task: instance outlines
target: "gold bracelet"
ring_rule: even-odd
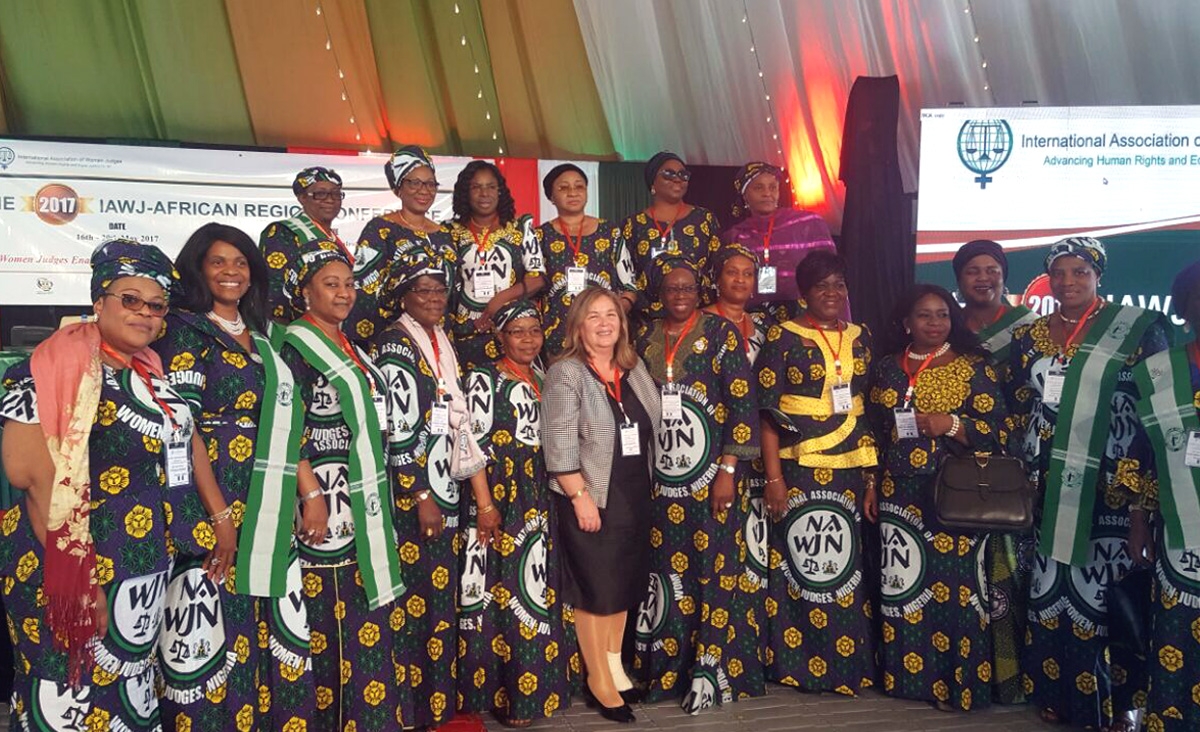
[[[477,507],[477,515],[481,516],[492,512],[496,510],[494,503],[490,503],[482,507]]]
[[[783,477],[777,477],[779,478],[769,479],[765,481],[765,484],[771,484],[777,482],[783,482]]]
[[[230,518],[232,514],[232,506],[227,506],[226,508],[219,512],[210,516],[209,518],[210,524],[214,526]]]
[[[300,499],[302,503],[306,503],[311,500],[320,496],[321,496],[322,492],[321,488],[316,488],[302,495]]]
[[[568,496],[569,500],[573,502],[577,498],[586,493],[586,485],[573,495]]]

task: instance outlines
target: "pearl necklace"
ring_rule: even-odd
[[[935,359],[940,357],[949,351],[950,347],[950,343],[946,342],[931,354],[920,354],[909,351],[907,355],[908,358],[913,360],[922,361],[928,358]]]
[[[1069,318],[1063,314],[1061,310],[1057,312],[1061,320],[1065,323],[1071,325],[1077,325],[1085,318],[1073,319]],[[1103,301],[1100,302],[1102,303],[1098,305],[1087,315],[1086,319],[1089,320],[1097,316],[1103,305]]]
[[[236,336],[242,335],[247,328],[240,312],[235,320],[231,321],[218,315],[212,311],[207,312],[208,318],[224,330],[231,335]]]

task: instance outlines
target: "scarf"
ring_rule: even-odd
[[[37,393],[40,421],[54,468],[54,478],[46,527],[44,585],[47,625],[53,634],[55,647],[68,653],[68,679],[73,688],[79,687],[94,658],[89,642],[97,630],[94,612],[97,587],[95,549],[90,530],[90,478],[89,439],[99,405],[103,375],[99,358],[100,332],[96,323],[75,324],[61,329],[36,348],[31,359],[31,371]],[[156,353],[145,348],[133,357],[152,374],[162,377],[161,361]]]
[[[981,329],[978,335],[981,345],[991,356],[991,363],[996,364],[1005,364],[1008,360],[1013,331],[1018,327],[1034,322],[1039,316],[1024,306],[1006,307],[999,318],[993,323]]]
[[[1039,552],[1063,563],[1082,566],[1086,563],[1097,483],[1111,420],[1111,402],[1119,371],[1129,356],[1135,352],[1147,328],[1161,315],[1157,312],[1111,304],[1100,311],[1067,368],[1045,485]]]
[[[238,545],[235,585],[237,593],[262,597],[284,597],[287,593],[287,577],[297,490],[297,465],[299,461],[299,441],[293,438],[303,432],[304,412],[296,393],[292,374],[276,348],[283,343],[284,329],[271,323],[268,328],[269,337],[255,332],[250,333],[257,351],[263,361],[265,380],[263,394],[268,397],[261,401],[253,470],[247,498],[247,508]]]
[[[348,485],[355,528],[355,545],[364,588],[370,609],[376,609],[391,602],[403,594],[406,588],[402,580],[390,506],[391,499],[382,429],[371,400],[371,388],[366,377],[356,364],[316,326],[301,318],[289,325],[284,342],[294,347],[304,360],[323,374],[336,389],[345,421],[351,432],[348,471]],[[372,367],[368,365],[376,382],[382,386],[387,381]],[[277,561],[287,561],[286,555]]]
[[[417,345],[426,361],[433,366],[439,380],[439,386],[449,397],[449,417],[451,452],[451,477],[456,480],[464,480],[471,477],[486,465],[486,458],[469,430],[470,418],[466,400],[459,382],[459,365],[453,348],[446,334],[439,328],[432,329],[438,346],[436,350],[424,327],[405,311],[397,320]]]

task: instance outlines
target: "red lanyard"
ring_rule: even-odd
[[[936,350],[930,352],[915,373],[909,373],[908,363],[910,359],[911,350],[911,346],[905,348],[903,355],[902,369],[908,378],[908,385],[905,396],[905,409],[911,404],[917,381],[921,373],[926,370],[937,355]]]
[[[530,387],[540,401],[541,396],[541,392],[539,387],[536,382],[536,378],[532,377],[526,378],[519,368],[517,364],[506,356],[502,359],[502,363],[505,364],[515,377]]]
[[[355,264],[355,258],[341,239],[332,230],[328,230],[316,221],[310,217],[314,225],[331,240],[335,242],[348,259],[351,266]]]
[[[579,256],[584,236],[583,231],[586,220],[580,224],[578,236],[577,240],[573,242],[568,228],[565,221],[560,217],[557,218],[559,226],[566,239],[568,245],[572,251],[575,264],[578,265]]]
[[[482,231],[482,242],[479,236],[476,235],[475,227],[472,225],[468,225],[468,230],[472,237],[472,238],[476,245],[477,251],[482,253],[486,253],[490,249],[488,239],[490,231],[489,227],[484,227]]]
[[[666,366],[666,374],[668,383],[673,383],[673,362],[676,354],[685,337],[692,327],[699,315],[699,311],[694,311],[684,325],[678,336],[673,347],[670,345],[665,322],[663,325],[664,345]]]
[[[141,380],[151,397],[171,423],[173,429],[176,433],[181,429],[175,419],[173,412],[167,404],[160,399],[153,385],[150,372],[146,364],[136,359],[129,360],[106,343],[101,341],[100,348],[104,353],[120,363],[123,367],[130,368]]]
[[[437,393],[439,397],[445,394],[445,390],[440,361],[440,349],[436,335],[436,333],[426,329],[426,335],[430,340],[434,353],[434,366],[436,373],[438,382],[437,389]]]
[[[1007,311],[1007,306],[1002,303],[999,308],[997,313],[989,325],[993,325],[1000,320]]]
[[[763,241],[763,256],[764,264],[769,265],[769,260],[770,244],[777,216],[777,212],[773,212],[771,216],[766,234]]]
[[[750,337],[753,333],[753,322],[748,314],[744,312],[742,321],[734,323],[736,325],[743,336],[745,352],[750,353],[751,348],[750,341]],[[728,321],[734,322],[725,312],[719,301],[714,304],[719,314]],[[746,321],[750,321],[748,325]]]
[[[612,383],[605,381],[596,366],[589,361],[589,367],[604,384],[607,392],[617,403],[621,410],[623,415],[625,414],[621,397],[621,386],[620,382],[621,374],[619,367],[614,366]],[[629,422],[627,415],[625,418],[627,423]]]
[[[844,325],[839,319],[837,323],[839,338],[837,349],[835,351],[824,331],[810,314],[806,312],[805,316],[814,329],[818,332],[830,350],[833,354],[836,375],[839,383],[842,383],[842,363],[840,359],[841,349],[843,345],[844,335]],[[910,383],[915,386],[915,377]]]
[[[675,218],[665,226],[654,217],[653,212],[653,207],[648,207],[646,212],[660,233],[660,239],[665,245],[673,227],[678,220],[684,205],[682,202],[676,206]]]
[[[1066,340],[1061,351],[1061,362],[1065,364],[1067,361],[1067,353],[1070,349],[1072,343],[1080,333],[1086,323],[1092,314],[1098,307],[1101,300],[1097,297],[1079,320],[1071,334]]]
[[[363,374],[373,395],[374,395],[376,390],[374,379],[351,345],[346,337],[342,332],[338,331],[338,344],[343,353],[350,358]],[[310,313],[305,313],[304,319],[316,327],[320,328],[316,321],[312,318]]]

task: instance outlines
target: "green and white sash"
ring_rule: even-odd
[[[1135,352],[1147,328],[1162,315],[1157,312],[1110,303],[1100,311],[1071,361],[1065,377],[1046,480],[1039,548],[1039,552],[1061,562],[1078,566],[1086,564],[1091,532],[1092,513],[1097,493],[1096,487],[1111,420],[1111,400],[1117,381],[1117,374],[1131,354]]]
[[[1200,431],[1200,419],[1197,415],[1187,347],[1155,353],[1136,366],[1133,373],[1139,390],[1138,412],[1154,450],[1159,483],[1159,506],[1163,521],[1166,546],[1171,550],[1181,550],[1200,547],[1200,468],[1187,467],[1185,457],[1190,432]]]
[[[284,342],[294,347],[307,362],[323,374],[336,389],[345,421],[351,432],[348,466],[348,481],[355,532],[355,547],[369,605],[373,610],[402,596],[406,588],[402,580],[391,512],[390,487],[387,474],[386,449],[383,440],[383,429],[371,400],[371,387],[362,371],[314,325],[300,318],[289,326]],[[372,372],[372,377],[381,387],[387,382],[363,354],[362,360]]]
[[[302,243],[318,240],[330,239],[330,235],[321,229],[307,214],[302,213],[297,216],[280,222],[295,234]],[[339,238],[335,237],[334,241],[341,246],[344,252],[353,262],[356,254]]]
[[[1002,314],[996,321],[980,330],[978,336],[982,346],[991,356],[992,363],[999,364],[1007,362],[1012,341],[1012,331],[1018,327],[1034,322],[1040,316],[1024,306],[1007,307]]]
[[[284,334],[284,328],[269,323],[267,337],[252,331],[251,336],[264,367],[265,381],[261,401],[253,469],[238,546],[235,585],[237,593],[263,597],[282,597],[286,595],[286,577],[294,523],[294,513],[297,494],[297,465],[299,458],[299,440],[294,438],[303,430],[303,408],[296,398],[293,375],[278,353]]]

